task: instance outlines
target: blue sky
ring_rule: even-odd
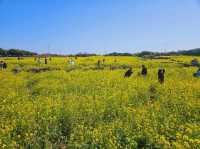
[[[195,48],[200,47],[200,1],[196,0],[0,0],[0,47],[8,49],[11,48],[16,48],[32,50],[41,53],[52,53],[65,54],[82,52],[99,53],[107,53],[115,51],[120,52],[136,52],[144,50],[161,51],[166,51]]]

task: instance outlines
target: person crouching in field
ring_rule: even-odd
[[[142,65],[141,75],[144,76],[148,75],[147,74],[147,67],[146,69],[145,65]]]
[[[200,68],[198,68],[197,72],[192,75],[195,77],[200,77]]]
[[[126,72],[125,71],[124,78],[129,77],[131,76],[133,72],[132,69],[133,68],[129,68]]]
[[[165,69],[159,69],[158,72],[158,80],[161,84],[164,83],[164,79],[165,75],[164,77],[165,71]]]
[[[71,58],[67,61],[68,64],[72,66],[73,65],[75,65],[75,61]]]

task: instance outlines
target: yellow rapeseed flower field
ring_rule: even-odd
[[[194,57],[184,56],[178,56],[166,57],[158,59],[143,59],[136,57],[122,57],[96,56],[92,57],[83,57],[73,58],[76,64],[72,65],[68,64],[69,57],[52,57],[45,66],[43,57],[40,64],[31,57],[18,60],[15,58],[0,58],[9,64],[7,70],[0,70],[0,148],[10,149],[15,148],[29,149],[50,148],[60,148],[107,149],[139,149],[143,148],[156,149],[200,149],[200,78],[194,78],[193,73],[198,69],[195,67],[186,67]],[[157,79],[157,72],[160,67],[165,68],[165,82],[161,85]],[[148,74],[145,78],[139,75],[143,63],[148,69]],[[133,67],[133,75],[127,79],[123,77],[125,72],[129,67]],[[100,65],[96,64],[98,60],[102,60]],[[195,58],[200,60],[200,56]],[[102,62],[103,58],[106,62]]]

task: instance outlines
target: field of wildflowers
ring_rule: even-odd
[[[45,65],[42,58],[42,64],[37,64],[34,58],[24,58],[20,60],[16,58],[0,58],[8,63],[8,69],[4,70],[0,70],[0,148],[10,149],[15,148],[35,149],[46,148],[55,149],[59,148],[64,149],[74,148],[93,149],[139,149],[143,148],[156,149],[200,149],[200,78],[195,78],[191,75],[196,71],[197,67],[185,67],[184,64],[189,64],[193,57],[179,56],[168,57],[163,59],[143,59],[136,57],[104,57],[79,57],[72,66],[67,63],[69,58],[65,57],[54,57]],[[166,73],[164,85],[157,82],[157,71],[159,67],[165,68]],[[146,65],[148,69],[148,75],[144,78],[138,74],[141,70],[142,63]],[[128,67],[132,67],[134,72],[130,78],[123,78],[124,73]],[[105,59],[105,62],[98,66],[96,61]]]

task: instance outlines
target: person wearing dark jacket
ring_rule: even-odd
[[[165,69],[159,69],[158,72],[158,80],[161,84],[164,83],[164,77],[165,79],[164,73],[165,75]]]
[[[5,62],[3,62],[3,69],[7,69],[7,63]]]
[[[47,57],[45,57],[45,64],[49,63],[48,62]]]
[[[147,69],[144,64],[143,66],[142,64],[142,68],[141,75],[146,76],[147,74]]]

